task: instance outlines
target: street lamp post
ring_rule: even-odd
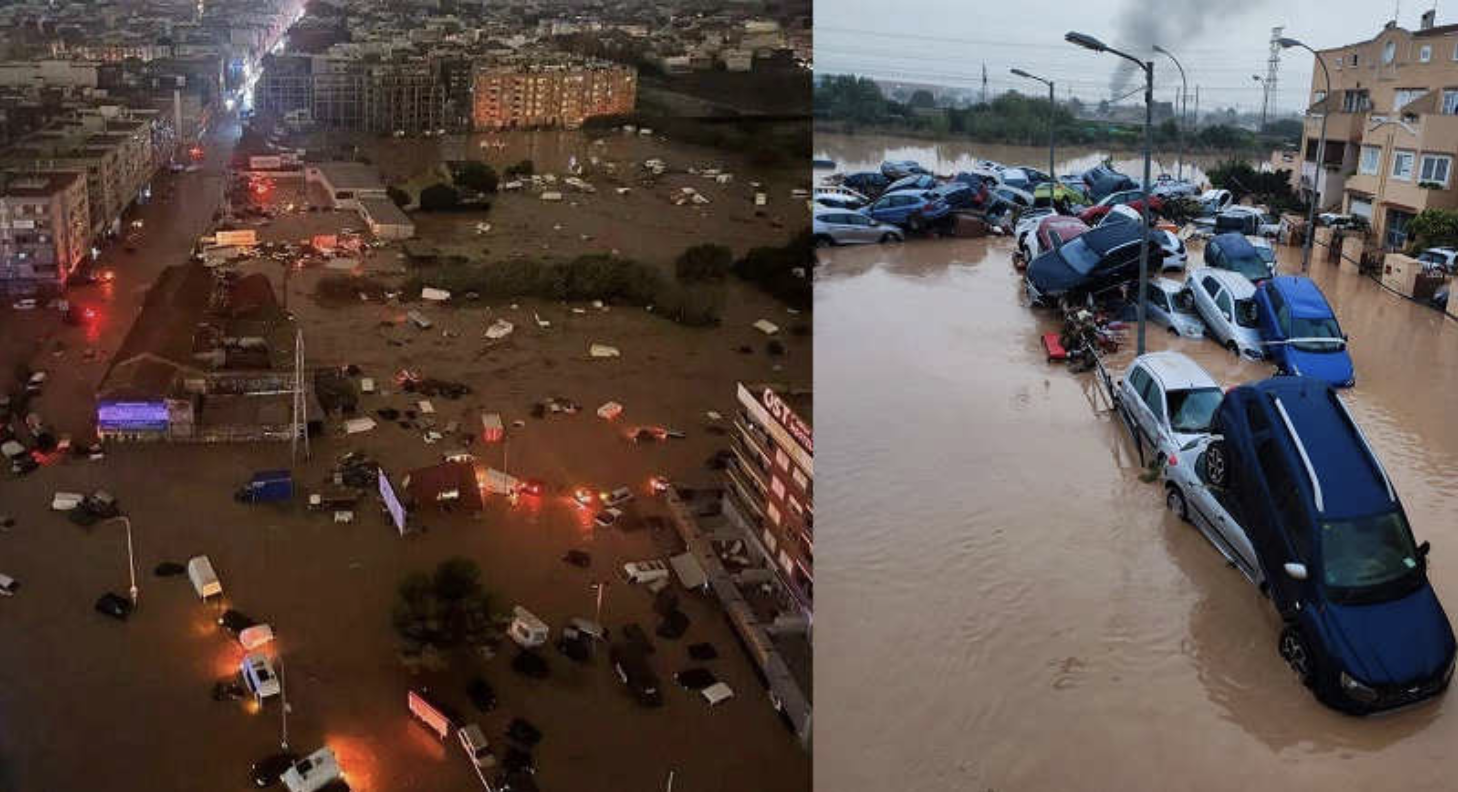
[[[1261,84],[1263,93],[1262,113],[1261,118],[1260,131],[1264,133],[1266,125],[1269,88],[1262,76],[1253,74],[1252,79]]]
[[[286,689],[284,659],[282,653],[278,652],[276,656],[278,661],[278,673],[280,685],[281,737],[280,744],[282,750],[288,751],[287,715],[289,711]]]
[[[1153,61],[1142,61],[1133,56],[1107,46],[1092,36],[1076,32],[1070,32],[1065,35],[1065,40],[1096,52],[1108,52],[1135,63],[1144,73],[1146,113],[1144,131],[1143,162],[1143,177],[1141,203],[1141,213],[1143,224],[1139,263],[1139,280],[1137,288],[1137,354],[1144,354],[1146,346],[1146,286],[1150,238],[1149,205],[1149,194],[1151,175],[1151,143],[1153,76]]]
[[[1050,185],[1049,206],[1053,204],[1056,187],[1058,183],[1055,167],[1055,124],[1056,118],[1055,87],[1054,81],[1035,76],[1020,69],[1014,68],[1009,71],[1015,75],[1037,81],[1048,86],[1050,104],[1049,109],[1049,171]]]
[[[1324,165],[1324,156],[1326,125],[1329,113],[1322,107],[1321,118],[1322,118],[1312,185],[1312,195],[1308,215],[1308,222],[1304,241],[1302,259],[1302,273],[1308,272],[1314,237],[1316,209],[1320,194],[1320,180]],[[1299,47],[1305,49],[1312,54],[1323,73],[1325,85],[1325,92],[1323,96],[1323,104],[1331,99],[1331,90],[1329,72],[1323,59],[1310,47],[1298,40],[1290,38],[1279,38],[1278,43],[1284,49]]]
[[[123,514],[104,521],[109,522],[121,521],[124,525],[126,530],[128,562],[130,578],[130,587],[129,592],[131,601],[134,607],[138,601],[139,590],[136,581],[131,524],[129,518]]]
[[[1172,53],[1158,45],[1154,45],[1153,50],[1170,58],[1175,64],[1180,72],[1182,84],[1180,98],[1180,120],[1177,126],[1177,134],[1179,150],[1178,155],[1178,178],[1183,179],[1183,161],[1185,112],[1187,108],[1187,83],[1182,66]]]
[[[601,614],[604,591],[608,584],[608,581],[596,581],[591,584],[591,588],[595,589],[596,597],[595,623],[601,626]]]

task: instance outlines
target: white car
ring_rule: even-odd
[[[816,207],[824,207],[838,209],[857,210],[871,202],[868,199],[851,191],[846,191],[853,194],[847,194],[823,188],[816,188],[812,200]]]
[[[1458,274],[1458,250],[1443,247],[1425,249],[1418,257],[1419,262],[1423,263],[1424,267],[1431,267],[1441,269],[1448,274]]]
[[[1172,334],[1187,338],[1203,338],[1205,330],[1203,321],[1195,308],[1193,296],[1189,287],[1171,279],[1160,277],[1149,281],[1146,308],[1150,322],[1167,328]]]
[[[1213,216],[1218,214],[1233,205],[1233,195],[1229,190],[1221,189],[1212,189],[1201,194],[1198,199],[1205,214]]]
[[[605,528],[613,526],[623,514],[623,510],[616,508],[608,508],[595,515],[594,522],[597,526]]]
[[[1208,435],[1211,421],[1224,393],[1213,378],[1191,359],[1177,352],[1161,351],[1137,356],[1116,386],[1117,406],[1121,413],[1157,453],[1167,457],[1193,441]]]
[[[1207,325],[1208,335],[1231,351],[1249,360],[1260,360],[1264,358],[1254,297],[1255,287],[1246,277],[1236,272],[1205,267],[1191,269],[1186,280],[1194,297],[1196,308]]]
[[[669,576],[669,566],[662,560],[647,560],[646,561],[630,562],[624,565],[624,573],[629,582],[639,584],[651,583],[660,580],[666,580]]]
[[[616,507],[632,501],[634,497],[630,489],[626,487],[620,487],[609,492],[600,493],[601,502],[608,507]]]
[[[343,777],[342,771],[332,750],[326,747],[312,753],[285,770],[280,779],[289,792],[316,792],[330,783]]]
[[[1018,220],[1014,228],[1014,235],[1017,248],[1029,262],[1039,251],[1036,236],[1037,230],[1042,220],[1056,213],[1052,208],[1038,208],[1025,211],[1019,215]]]
[[[244,684],[260,703],[269,698],[281,694],[281,685],[267,657],[259,652],[246,655],[241,665],[240,670]]]
[[[1232,205],[1220,213],[1226,216],[1239,216],[1243,218],[1251,218],[1246,221],[1254,227],[1255,235],[1267,237],[1274,237],[1279,235],[1281,228],[1281,221],[1278,215],[1267,213],[1256,207],[1240,205]],[[1217,220],[1217,231],[1220,226]]]
[[[1224,503],[1225,491],[1211,487],[1206,482],[1205,466],[1207,462],[1205,451],[1211,440],[1208,435],[1190,442],[1170,456],[1163,468],[1166,506],[1182,520],[1192,523],[1222,555],[1257,587],[1263,582],[1263,574],[1251,541]]]
[[[878,222],[867,215],[853,210],[818,207],[814,212],[812,218],[813,237],[817,246],[868,243],[886,243],[903,241],[904,237],[902,230],[894,226]]]

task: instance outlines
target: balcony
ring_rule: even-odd
[[[1356,142],[1362,139],[1365,130],[1368,111],[1360,112],[1336,112],[1329,114],[1326,120],[1326,140],[1331,141],[1339,141]],[[1305,136],[1310,139],[1315,139],[1320,136],[1322,121],[1320,117],[1308,117],[1305,121]]]

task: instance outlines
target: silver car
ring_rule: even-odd
[[[1181,520],[1192,523],[1224,557],[1256,586],[1263,584],[1263,575],[1250,539],[1224,503],[1225,491],[1207,484],[1205,468],[1206,461],[1205,450],[1213,438],[1208,435],[1191,441],[1168,457],[1163,469],[1166,504]]]
[[[1173,280],[1163,277],[1149,281],[1147,295],[1148,320],[1153,323],[1165,327],[1173,334],[1187,338],[1202,338],[1204,334],[1204,324],[1195,307],[1193,296],[1189,287]]]
[[[1136,357],[1116,387],[1117,408],[1124,417],[1159,454],[1167,458],[1186,445],[1207,435],[1213,416],[1223,397],[1223,392],[1213,378],[1191,359],[1177,352],[1161,350]]]
[[[1231,271],[1202,267],[1190,270],[1186,282],[1193,294],[1196,308],[1207,325],[1209,335],[1229,350],[1247,359],[1258,360],[1263,359],[1262,346],[1254,297],[1255,287],[1244,275]]]
[[[903,232],[894,226],[878,222],[867,215],[852,210],[817,207],[813,214],[812,227],[815,243],[819,246],[849,244],[899,242],[903,240]]]

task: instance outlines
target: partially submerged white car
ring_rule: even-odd
[[[1254,297],[1256,288],[1245,276],[1232,271],[1201,267],[1190,270],[1186,282],[1190,287],[1198,311],[1205,322],[1211,337],[1232,352],[1250,360],[1260,360],[1264,357]]]
[[[1212,418],[1223,397],[1223,391],[1207,372],[1187,356],[1173,351],[1145,353],[1136,358],[1116,386],[1116,407],[1125,419],[1156,452],[1167,457],[1191,442],[1208,435]]]
[[[1193,524],[1219,552],[1253,584],[1261,587],[1265,579],[1250,539],[1225,504],[1226,492],[1207,483],[1207,458],[1205,450],[1213,438],[1207,435],[1191,441],[1167,457],[1163,469],[1166,506],[1182,520]]]
[[[1205,331],[1204,323],[1196,309],[1192,292],[1187,285],[1168,278],[1161,277],[1150,280],[1148,284],[1146,308],[1150,322],[1167,328],[1172,334],[1187,338],[1203,338]]]

